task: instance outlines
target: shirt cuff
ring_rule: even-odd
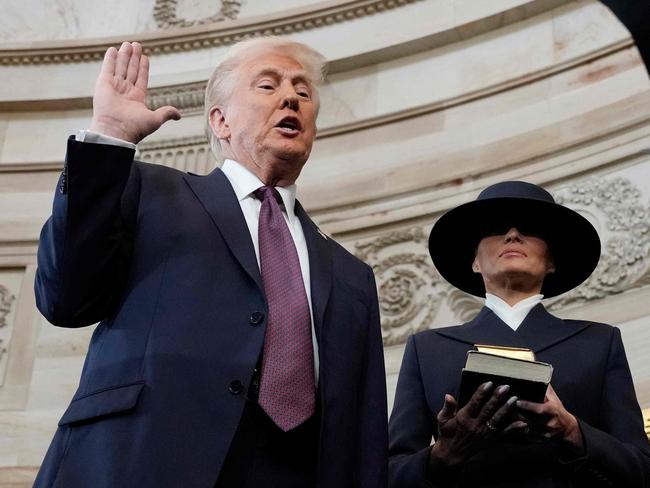
[[[88,130],[79,130],[75,137],[75,141],[81,142],[110,145],[123,147],[135,150],[136,149],[136,145],[130,142],[124,140],[101,134]]]

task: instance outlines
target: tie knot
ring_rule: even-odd
[[[273,198],[279,205],[283,206],[283,202],[281,197],[279,193],[276,188],[267,186],[262,186],[253,192],[254,196],[259,200],[263,202],[264,201],[269,198]]]

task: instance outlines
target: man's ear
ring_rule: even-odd
[[[209,116],[209,121],[211,129],[213,133],[217,138],[221,140],[225,140],[229,139],[231,134],[229,126],[225,118],[225,113],[221,107],[215,106],[210,109]]]

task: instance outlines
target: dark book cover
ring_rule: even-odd
[[[510,389],[507,397],[516,396],[521,399],[541,403],[544,401],[545,395],[547,388],[547,383],[496,375],[487,373],[462,369],[460,389],[458,400],[458,408],[462,408],[470,399],[478,387],[482,384],[488,381],[492,381],[495,388],[501,385],[509,385]]]

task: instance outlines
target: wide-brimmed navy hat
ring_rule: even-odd
[[[530,183],[518,181],[506,181],[488,187],[481,192],[477,199],[450,210],[439,218],[432,229],[429,239],[429,251],[436,268],[447,281],[459,289],[476,296],[485,297],[485,289],[482,276],[471,269],[480,239],[487,236],[506,234],[510,228],[515,227],[523,234],[540,237],[547,243],[555,266],[555,272],[548,274],[544,280],[541,293],[547,298],[564,293],[576,287],[590,276],[599,261],[601,246],[597,231],[587,219],[573,210],[556,203],[552,195],[542,188]]]

